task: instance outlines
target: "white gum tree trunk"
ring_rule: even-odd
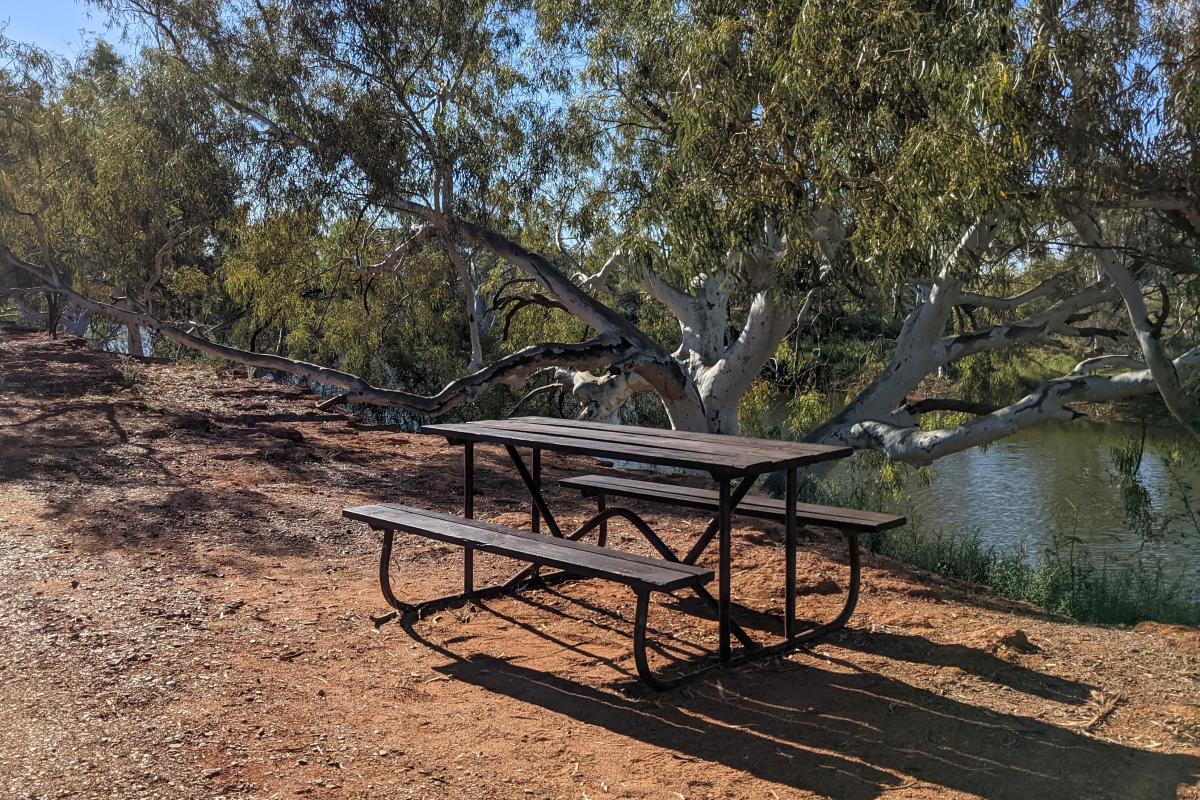
[[[584,415],[592,416],[591,404],[599,391],[605,392],[605,401],[594,408],[615,411],[632,392],[654,389],[659,395],[676,429],[732,434],[738,433],[738,408],[746,391],[779,346],[799,315],[793,306],[768,288],[774,266],[785,254],[786,243],[767,225],[760,245],[749,250],[734,249],[727,253],[721,269],[695,278],[687,291],[677,288],[650,270],[639,276],[647,293],[679,319],[680,345],[669,357],[678,365],[681,381],[665,390],[639,373],[636,380],[616,381],[595,376],[571,379],[569,388],[582,402]],[[735,280],[745,281],[754,293],[737,337],[729,339],[730,301]],[[579,275],[583,287],[603,289],[615,270],[628,263],[625,254],[618,250],[594,276]],[[567,387],[567,376],[562,376],[563,387]]]

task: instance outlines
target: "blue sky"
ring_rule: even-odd
[[[75,0],[0,0],[0,25],[7,23],[4,33],[8,38],[32,44],[63,55],[76,55],[83,47],[83,43],[103,35],[111,41],[119,37],[116,33],[106,34],[105,26],[106,16]]]

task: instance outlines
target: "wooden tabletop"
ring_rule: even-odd
[[[505,420],[487,420],[457,424],[439,424],[423,426],[420,432],[443,436],[453,442],[483,442],[535,448],[579,455],[698,470],[725,476],[751,475],[848,457],[853,449],[845,447],[680,431],[541,417],[519,417]]]

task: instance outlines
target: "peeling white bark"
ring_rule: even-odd
[[[478,286],[469,263],[455,245],[446,242],[445,250],[455,268],[458,275],[464,308],[467,319],[471,350],[468,372],[476,372],[482,368],[485,360],[481,332],[481,326],[478,305]]]
[[[1100,271],[1113,283],[1124,302],[1134,333],[1142,351],[1143,357],[1167,408],[1192,435],[1200,440],[1200,413],[1183,393],[1177,368],[1164,349],[1158,331],[1149,317],[1140,286],[1123,263],[1119,255],[1106,245],[1096,222],[1087,212],[1080,210],[1072,215],[1071,222],[1084,242],[1094,248]]]

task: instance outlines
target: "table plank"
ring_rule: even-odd
[[[489,420],[467,423],[422,426],[421,433],[441,435],[453,441],[487,442],[539,448],[573,454],[700,470],[723,475],[749,475],[845,457],[851,454],[851,448],[682,432],[602,423],[562,424],[564,420],[534,417],[511,420]]]
[[[621,426],[601,423],[584,425],[560,424],[571,421],[548,418],[525,417],[490,422],[494,427],[531,432],[552,432],[573,438],[613,442],[623,442],[640,446],[652,446],[711,455],[716,454],[727,455],[731,447],[739,452],[759,454],[768,459],[801,456],[823,456],[830,450],[830,446],[785,442],[739,437],[704,434],[703,438],[692,434],[633,426]],[[791,447],[781,447],[776,445],[796,445]]]
[[[539,424],[566,427],[583,430],[607,430],[616,429],[623,432],[662,439],[715,443],[723,447],[744,446],[776,452],[781,452],[819,455],[834,452],[836,458],[843,457],[850,448],[842,446],[707,433],[671,430],[641,426],[621,425],[593,421],[533,416],[521,416],[499,422],[535,422]]]

